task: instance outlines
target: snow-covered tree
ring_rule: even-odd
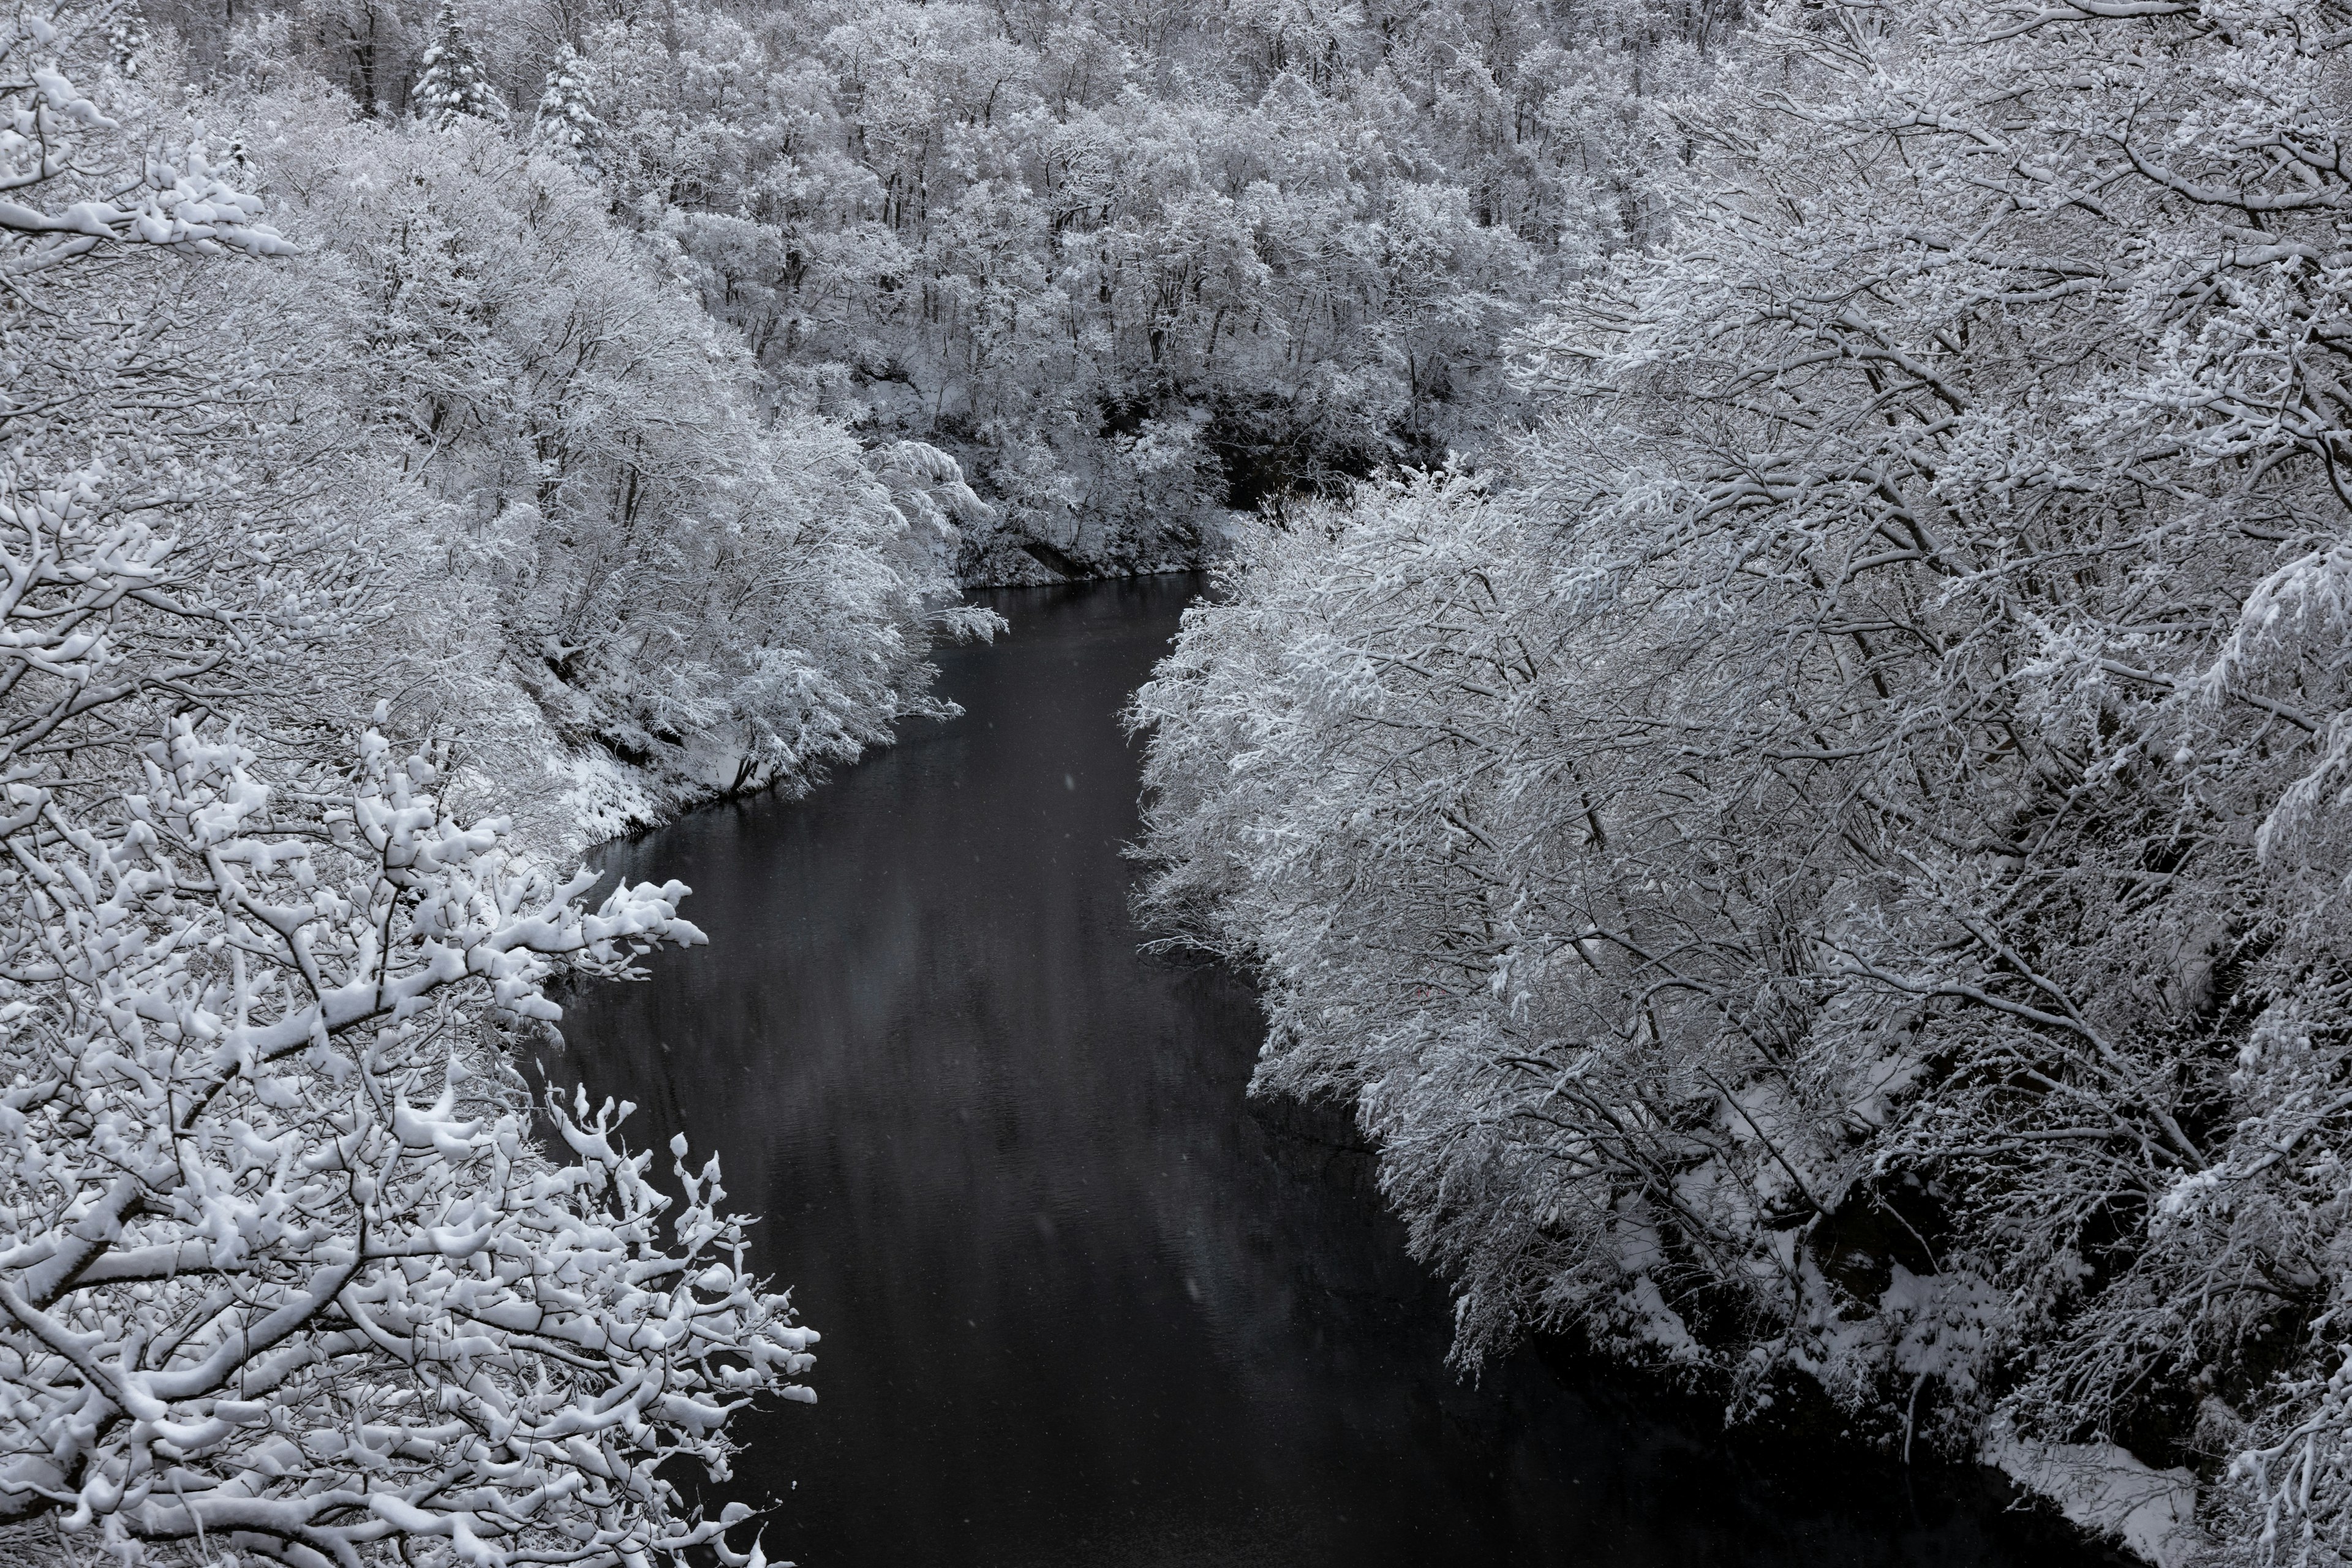
[[[1,250],[14,275],[0,334],[0,1529],[35,1521],[132,1562],[147,1548],[213,1561],[637,1563],[699,1546],[744,1563],[723,1531],[745,1512],[686,1508],[663,1464],[685,1458],[724,1474],[728,1412],[760,1393],[800,1399],[813,1337],[745,1268],[742,1225],[723,1211],[715,1164],[681,1172],[683,1203],[660,1197],[613,1135],[624,1109],[536,1104],[504,1054],[506,1039],[555,1017],[542,987],[558,974],[618,976],[647,945],[698,941],[670,885],[582,903],[593,877],[558,877],[498,818],[461,823],[437,794],[452,733],[411,754],[341,717],[362,689],[449,683],[446,640],[467,595],[415,572],[424,508],[351,405],[355,362],[334,341],[336,290],[232,258],[191,268],[180,253],[292,254],[251,199],[206,174],[139,162],[131,149],[165,143],[173,108],[122,93],[144,121],[126,127],[72,89],[68,73],[103,68],[104,17],[21,8],[10,19]],[[563,1140],[557,1158],[534,1141],[542,1116]]]
[[[503,128],[509,119],[508,108],[487,73],[454,0],[443,0],[434,26],[433,42],[419,58],[421,72],[410,97],[417,115],[437,128],[446,128],[464,118],[476,118]]]
[[[549,71],[534,114],[533,135],[536,142],[555,155],[593,173],[603,131],[582,61],[568,41],[561,46],[556,62]]]
[[[1713,98],[1681,115],[1690,170],[1657,251],[1615,258],[1521,338],[1525,384],[1546,417],[1499,487],[1451,479],[1382,490],[1256,541],[1229,603],[1193,613],[1176,655],[1144,692],[1160,908],[1268,977],[1274,1026],[1262,1083],[1349,1100],[1383,1151],[1386,1190],[1462,1292],[1465,1353],[1540,1323],[1722,1380],[1748,1409],[1804,1377],[1897,1443],[2133,1445],[2150,1464],[2192,1467],[2230,1553],[2334,1560],[2352,1546],[2342,1307],[2347,1274],[2343,796],[2345,449],[2336,256],[2342,52],[2329,13],[2294,5],[2139,11],[1901,1],[1768,8]]]
[[[112,65],[125,79],[134,79],[141,74],[144,57],[152,46],[152,38],[135,0],[131,0],[110,15],[104,27]]]
[[[897,718],[930,710],[926,657],[932,637],[971,628],[954,614],[948,512],[917,518],[841,426],[814,416],[762,410],[741,343],[661,274],[656,257],[613,219],[607,193],[478,122],[429,135],[274,97],[257,110],[284,128],[255,154],[291,191],[287,221],[305,226],[361,285],[320,317],[350,344],[359,402],[375,414],[374,437],[415,461],[443,531],[436,595],[467,607],[458,667],[418,680],[403,721],[459,740],[453,765],[465,788],[512,810],[542,844],[606,835],[727,789],[810,775],[887,739]]]

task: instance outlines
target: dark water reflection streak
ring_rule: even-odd
[[[1261,1022],[1249,992],[1222,972],[1141,957],[1127,907],[1137,773],[1114,714],[1171,637],[1192,581],[1165,579],[1001,595],[1013,636],[940,659],[962,720],[908,725],[903,742],[796,803],[771,797],[701,812],[605,858],[630,879],[680,877],[711,946],[653,962],[651,980],[574,998],[552,1074],[640,1104],[630,1143],[659,1149],[677,1129],[722,1157],[734,1206],[759,1214],[758,1255],[825,1336],[814,1379],[822,1403],[750,1414],[732,1496],[781,1501],[765,1549],[814,1568],[1224,1564],[2018,1564],[2043,1559],[2014,1521],[1845,1456],[1811,1472],[1759,1464],[1684,1410],[1520,1357],[1469,1384],[1445,1368],[1445,1300],[1403,1258],[1394,1224],[1334,1174],[1360,1164],[1244,1101]]]

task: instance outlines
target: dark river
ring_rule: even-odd
[[[1056,1565],[1795,1565],[2085,1563],[1963,1474],[1903,1469],[1851,1451],[1723,1434],[1707,1409],[1530,1352],[1466,1382],[1446,1367],[1447,1301],[1407,1259],[1342,1132],[1244,1099],[1261,1026],[1249,990],[1221,971],[1139,956],[1120,846],[1136,832],[1137,767],[1114,715],[1169,639],[1192,583],[1173,578],[997,595],[1013,636],[939,659],[961,720],[908,724],[902,742],[796,803],[769,796],[699,813],[605,858],[630,879],[680,877],[711,946],[655,961],[651,981],[575,998],[553,1074],[639,1103],[630,1144],[660,1147],[676,1130],[722,1153],[733,1205],[757,1215],[760,1257],[824,1337],[813,1379],[822,1403],[749,1414],[737,1428],[750,1445],[725,1495],[776,1503],[765,1550],[813,1568],[1010,1568]]]

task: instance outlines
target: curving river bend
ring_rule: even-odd
[[[640,1104],[628,1141],[657,1149],[677,1130],[723,1156],[733,1206],[760,1215],[760,1259],[824,1336],[814,1381],[823,1402],[739,1417],[749,1447],[725,1495],[781,1504],[764,1536],[768,1555],[817,1568],[1517,1565],[2016,1565],[2090,1561],[2000,1507],[1973,1479],[1721,1434],[1705,1410],[1526,1353],[1467,1383],[1445,1367],[1446,1299],[1408,1262],[1340,1130],[1243,1098],[1261,1026],[1250,993],[1223,972],[1142,957],[1127,909],[1137,771],[1114,715],[1166,644],[1194,582],[1167,578],[995,595],[1013,636],[939,659],[961,720],[908,725],[902,742],[796,803],[772,796],[703,811],[604,858],[630,879],[682,878],[711,946],[653,961],[651,980],[574,998],[551,1074]]]

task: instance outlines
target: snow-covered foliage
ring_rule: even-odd
[[[121,126],[76,87],[60,67],[94,32],[111,44],[123,38],[112,7],[89,16],[56,16],[44,6],[17,3],[0,17],[0,269],[16,279],[88,255],[102,245],[142,246],[215,255],[227,248],[257,255],[283,255],[292,247],[259,217],[261,203],[234,188],[214,164],[201,137],[184,137],[148,150],[121,136]]]
[[[2352,1552],[2352,1277],[2347,640],[2342,285],[2344,25],[2320,4],[2084,5],[1865,0],[1766,9],[1708,96],[1675,111],[1688,173],[1657,181],[1673,228],[1650,253],[1615,257],[1519,338],[1521,380],[1542,421],[1503,478],[1418,480],[1254,536],[1226,603],[1199,610],[1136,710],[1151,732],[1153,900],[1193,935],[1265,974],[1275,1019],[1262,1084],[1346,1099],[1382,1145],[1386,1190],[1460,1289],[1465,1355],[1545,1324],[1727,1381],[1748,1408],[1818,1389],[1895,1441],[2123,1447],[2203,1479],[2203,1518],[2231,1559],[2335,1562]]]
[[[997,624],[951,604],[958,521],[985,516],[951,460],[763,405],[741,349],[567,163],[516,147],[479,115],[373,125],[299,71],[215,96],[190,88],[182,43],[122,7],[40,0],[0,17],[0,1547],[160,1563],[506,1565],[760,1560],[741,1503],[705,1513],[677,1489],[728,1469],[728,1415],[753,1397],[803,1398],[814,1336],[744,1263],[745,1223],[727,1211],[716,1163],[670,1150],[671,1196],[619,1139],[625,1107],[537,1102],[507,1055],[554,1020],[551,981],[621,974],[650,945],[698,942],[677,886],[625,888],[590,908],[591,876],[554,872],[552,855],[726,789],[809,778],[927,710],[928,641]]]
[[[1646,163],[1664,155],[1664,121],[1633,107],[1644,68],[1660,85],[1696,72],[1684,30],[1600,6],[1366,8],[891,4],[702,7],[681,27],[607,24],[587,38],[613,183],[677,241],[711,310],[742,327],[780,394],[954,452],[1003,519],[976,536],[969,573],[1008,577],[1198,559],[1228,514],[1344,487],[1349,478],[1479,446],[1512,396],[1498,374],[1497,337],[1527,306],[1652,221],[1642,196]]]
[[[530,859],[752,784],[803,782],[926,710],[929,645],[994,624],[954,605],[956,581],[1154,566],[1236,550],[1225,601],[1199,612],[1136,710],[1150,731],[1152,901],[1189,934],[1265,974],[1276,1023],[1261,1085],[1346,1100],[1376,1137],[1415,1246],[1457,1281],[1465,1356],[1546,1325],[1715,1381],[1743,1411],[1824,1397],[1889,1442],[1990,1453],[2025,1477],[2125,1476],[2129,1530],[2175,1552],[2184,1483],[2224,1558],[2352,1557],[2352,545],[2347,545],[2345,16],[2331,0],[1790,0],[1717,5],[687,0],[660,13],[556,6],[26,2],[0,22],[0,583],[14,1050],[26,1053],[21,1248],[243,1247],[237,1312],[309,1300],[298,1244],[360,1269],[302,1332],[347,1333],[414,1311],[420,1356],[464,1298],[536,1313],[540,1277],[499,1271],[558,1211],[578,1221],[566,1311],[677,1313],[761,1350],[750,1361],[644,1367],[694,1407],[632,1406],[573,1492],[527,1433],[552,1341],[481,1350],[482,1450],[367,1438],[444,1396],[428,1361],[289,1381],[285,1423],[352,1397],[349,1447],[279,1455],[229,1417],[121,1403],[226,1342],[202,1271],[62,1282],[16,1350],[26,1431],[67,1396],[115,1401],[38,1504],[125,1540],[194,1523],[204,1497],[335,1496],[339,1464],[518,1466],[389,1521],[470,1561],[493,1513],[534,1553],[592,1512],[614,1560],[700,1538],[641,1462],[667,1444],[723,1461],[708,1402],[799,1353],[776,1302],[734,1275],[620,1289],[623,1263],[733,1245],[710,1188],[656,1241],[636,1171],[572,1110],[572,1167],[536,1163],[496,1042],[553,965],[618,966],[625,942],[685,933],[658,891],[591,915]],[[364,969],[435,978],[415,1003],[251,1068],[218,1054]],[[376,1259],[375,1237],[475,1235],[489,1269]],[[152,1193],[93,1222],[97,1139]],[[362,825],[404,821],[430,870],[390,867]],[[96,1334],[81,1384],[41,1360]],[[540,1183],[502,1208],[489,1170]]]

